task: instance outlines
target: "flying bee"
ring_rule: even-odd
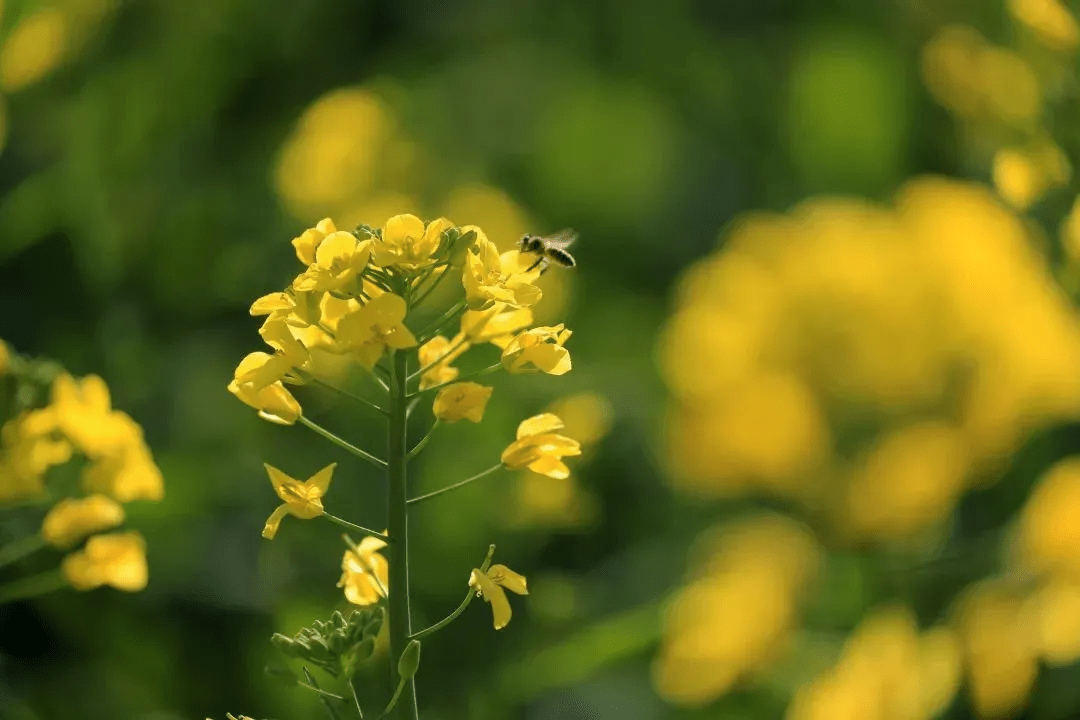
[[[519,242],[519,251],[523,253],[531,253],[537,256],[537,260],[527,269],[527,273],[540,265],[542,274],[553,263],[569,268],[577,265],[574,257],[565,249],[577,239],[577,233],[570,228],[548,236],[531,235],[527,234],[523,235]]]

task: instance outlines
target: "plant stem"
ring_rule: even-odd
[[[351,444],[322,427],[301,415],[298,419],[299,422],[323,437],[349,452],[381,468],[387,468],[387,463],[371,454]]]
[[[476,371],[461,375],[452,380],[411,393],[406,397],[414,398],[429,392],[440,389],[452,384],[460,382],[491,373],[503,368],[503,366],[500,362]]]
[[[385,416],[388,414],[387,411],[375,403],[367,399],[335,386],[320,379],[312,377],[314,384],[330,390],[354,401],[358,403],[366,406]]]
[[[428,431],[423,437],[407,454],[407,460],[412,460],[426,445],[430,440],[440,423],[440,421],[436,418],[430,429]]]
[[[385,542],[389,542],[389,536],[384,534],[356,524],[323,511],[323,517],[343,527],[358,531],[370,536],[377,538]]]
[[[467,301],[462,299],[430,325],[417,335],[418,339],[418,344],[422,345],[436,335],[445,326],[455,319],[461,313],[465,310]]]
[[[449,624],[463,613],[477,595],[476,591],[470,587],[464,599],[460,605],[444,619],[412,635],[410,639],[420,639],[426,636],[434,633],[440,630]],[[492,544],[489,548],[487,555],[480,567],[481,572],[485,572],[489,569],[495,548]]]
[[[399,350],[392,353],[390,380],[390,417],[388,435],[388,534],[392,541],[389,545],[389,589],[388,598],[390,658],[399,658],[408,642],[411,631],[409,588],[407,508],[407,380],[407,354]],[[402,720],[419,720],[414,678],[409,678],[405,683],[403,695],[396,709],[396,717]],[[393,677],[400,684],[396,664],[392,664]]]
[[[411,504],[419,502],[442,494],[459,488],[484,477],[502,468],[504,466],[500,463],[490,468],[464,480],[434,491],[407,500],[407,503]]]
[[[304,674],[308,682],[314,689],[320,693],[319,698],[331,720],[341,720],[339,715],[331,703],[327,693],[323,692],[318,686],[317,682],[310,672],[307,667],[303,667]]]
[[[0,548],[0,568],[13,563],[47,546],[44,539],[40,534],[34,534],[14,541]]]
[[[52,570],[41,574],[19,579],[0,587],[0,604],[21,599],[31,598],[64,588],[68,586],[67,580],[59,570]]]

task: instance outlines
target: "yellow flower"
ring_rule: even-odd
[[[492,393],[492,388],[472,382],[460,382],[447,386],[439,391],[434,401],[433,412],[437,419],[447,422],[455,422],[463,419],[467,419],[475,423],[479,423],[483,416],[486,405]]]
[[[70,547],[86,536],[115,527],[124,521],[124,511],[120,504],[105,495],[96,494],[83,498],[66,498],[59,501],[44,518],[41,533],[46,542],[56,548]]]
[[[468,310],[463,314],[461,322],[461,333],[474,343],[488,342],[502,349],[508,345],[515,334],[531,325],[533,321],[533,314],[531,308],[510,308],[504,303],[496,303],[484,310]]]
[[[420,382],[420,391],[450,382],[458,376],[459,370],[450,365],[455,359],[469,349],[470,345],[459,336],[451,340],[438,334],[419,348],[419,367],[426,367],[439,360],[438,364],[433,366],[422,374]]]
[[[452,222],[442,217],[425,225],[419,218],[410,214],[392,216],[386,223],[382,232],[382,237],[375,240],[373,250],[375,263],[384,267],[396,266],[405,269],[415,269],[431,263],[432,257],[439,248],[443,233],[454,226]]]
[[[255,300],[249,309],[249,313],[253,316],[261,316],[266,315],[275,320],[283,320],[293,327],[306,327],[320,320],[321,308],[321,302],[326,297],[333,297],[328,294],[319,292],[302,292],[289,287],[286,291],[267,294]]]
[[[127,591],[137,591],[146,587],[148,574],[145,552],[145,541],[138,531],[100,535],[90,538],[82,550],[69,554],[62,562],[61,571],[70,584],[77,590],[89,590],[104,585],[109,585],[117,589]]]
[[[478,228],[462,228],[463,233],[471,229],[477,233],[476,239],[466,256],[463,278],[463,284],[470,309],[478,310],[486,309],[496,302],[501,302],[514,307],[528,307],[539,301],[542,295],[542,291],[533,284],[539,277],[539,271],[523,272],[507,272],[497,248]]]
[[[512,613],[510,605],[503,588],[520,595],[528,595],[525,577],[511,570],[504,565],[498,564],[491,567],[486,573],[478,569],[473,569],[470,576],[469,585],[490,604],[492,609],[495,629],[499,630],[506,626],[510,620]]]
[[[375,298],[339,320],[337,330],[338,340],[351,346],[356,350],[359,361],[368,369],[372,368],[382,355],[386,347],[397,349],[409,348],[416,345],[416,338],[403,323],[407,312],[406,300],[397,295],[386,293]]]
[[[281,365],[272,364],[277,356],[271,356],[264,352],[254,352],[246,356],[239,364],[234,374],[234,378],[227,389],[245,403],[259,411],[259,416],[269,421],[285,425],[294,424],[301,414],[301,406],[279,380],[269,380],[275,376],[282,377],[287,370],[283,370],[277,375]]]
[[[367,265],[371,252],[371,240],[360,241],[351,232],[337,231],[326,236],[319,244],[315,251],[314,261],[307,270],[294,280],[293,288],[300,291],[328,291],[342,288],[354,281]]]
[[[80,381],[65,373],[57,377],[51,388],[51,405],[43,411],[53,413],[58,428],[78,448],[88,455],[96,455],[107,451],[109,447],[117,442],[117,418],[111,409],[109,390],[103,380],[95,375],[86,376]]]
[[[564,328],[563,323],[553,327],[539,327],[521,332],[510,341],[503,350],[502,363],[510,373],[521,373],[536,369],[552,375],[563,375],[571,370],[571,361],[569,353],[563,346],[572,333]]]
[[[102,456],[84,468],[82,476],[82,486],[87,492],[103,493],[121,502],[128,502],[136,500],[160,500],[165,492],[162,475],[142,437],[141,430],[132,420],[131,438],[126,445],[107,455]]]
[[[10,365],[10,353],[6,344],[2,341],[0,341],[0,377],[6,374]]]
[[[518,427],[516,440],[503,451],[501,458],[502,464],[511,469],[526,467],[536,473],[557,479],[563,479],[569,476],[569,470],[560,457],[581,455],[579,442],[555,433],[564,426],[562,420],[556,415],[545,413],[524,420]]]
[[[354,550],[350,549],[345,552],[342,563],[343,572],[337,586],[343,587],[346,598],[349,602],[358,605],[369,605],[377,603],[381,597],[386,597],[388,585],[388,565],[386,559],[377,551],[387,545],[383,540],[370,536],[364,538]]]
[[[270,465],[264,464],[276,493],[284,502],[269,516],[261,535],[267,539],[273,539],[283,518],[289,514],[301,519],[311,519],[323,515],[322,498],[328,490],[336,463],[330,464],[302,483]]]
[[[337,232],[337,228],[330,218],[325,218],[314,227],[306,230],[299,236],[291,240],[298,258],[304,265],[312,265],[316,259],[316,250],[326,237]]]

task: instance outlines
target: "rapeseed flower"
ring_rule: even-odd
[[[149,579],[145,553],[145,541],[140,533],[133,532],[113,533],[91,537],[82,550],[69,554],[62,562],[61,569],[65,578],[76,590],[90,590],[105,584],[120,590],[132,592],[144,589]]]
[[[520,373],[538,370],[553,375],[563,375],[571,370],[570,354],[563,346],[573,333],[560,324],[552,327],[539,327],[524,331],[515,336],[503,349],[502,358],[503,366],[511,373]]]
[[[294,424],[301,415],[301,406],[278,379],[270,382],[270,378],[283,376],[288,371],[283,369],[285,363],[264,352],[259,351],[248,354],[240,363],[236,369],[233,380],[228,386],[228,390],[246,404],[258,410],[260,417],[274,423],[286,425]]]
[[[262,536],[267,539],[274,539],[281,521],[287,514],[302,519],[312,519],[324,514],[322,499],[328,490],[336,463],[331,463],[304,482],[299,481],[268,464],[263,463],[277,495],[284,501],[269,517],[262,532]]]
[[[417,343],[416,337],[403,322],[407,313],[407,304],[403,298],[394,294],[386,293],[373,299],[340,319],[337,326],[337,340],[351,347],[361,365],[368,369],[373,368],[383,354],[386,348],[401,349],[414,347]]]
[[[526,578],[503,565],[497,564],[492,566],[485,572],[478,568],[472,570],[469,580],[469,585],[491,605],[494,627],[497,631],[503,628],[510,622],[512,614],[511,607],[504,590],[509,590],[519,595],[528,595]]]
[[[362,606],[374,604],[387,595],[388,581],[388,567],[387,560],[378,551],[386,546],[386,542],[378,538],[367,536],[355,547],[345,551],[342,563],[342,575],[337,586],[344,588],[345,597],[351,603]]]
[[[536,473],[557,479],[563,479],[569,477],[569,468],[562,462],[561,457],[581,455],[580,443],[555,432],[564,426],[562,420],[554,414],[544,413],[527,419],[521,422],[517,431],[517,439],[504,450],[501,457],[502,464],[511,469],[518,469],[526,467]]]
[[[454,422],[465,419],[478,424],[482,419],[486,405],[491,396],[493,389],[474,382],[458,382],[441,389],[436,396],[433,406],[433,413],[437,419],[447,422]]]
[[[422,373],[420,380],[420,391],[453,381],[459,374],[459,370],[451,365],[454,360],[469,349],[470,344],[458,337],[451,340],[441,335],[437,335],[420,347],[418,351],[419,365],[423,368],[429,368]]]
[[[352,232],[338,231],[325,236],[315,249],[314,262],[300,275],[293,281],[293,288],[300,291],[328,291],[340,289],[352,283],[368,264],[371,252],[371,239],[360,241]]]
[[[475,229],[477,234],[474,244],[466,254],[463,283],[469,308],[475,310],[486,309],[496,302],[501,302],[514,307],[526,307],[536,304],[543,294],[534,284],[539,277],[539,270],[509,273],[504,270],[502,258],[497,248],[479,229]]]
[[[374,239],[373,252],[374,263],[382,267],[397,267],[408,270],[414,270],[433,263],[435,253],[440,247],[444,233],[453,227],[453,223],[442,217],[425,225],[420,219],[410,214],[392,216],[385,224],[381,236]]]
[[[334,222],[329,218],[325,218],[317,223],[315,227],[307,229],[303,233],[292,240],[297,257],[303,265],[313,265],[316,261],[316,250],[326,237],[338,232]]]
[[[65,498],[56,503],[44,518],[41,531],[42,536],[52,547],[61,548],[70,547],[88,535],[112,528],[123,522],[124,514],[122,506],[111,498],[104,495],[97,494],[81,498]]]

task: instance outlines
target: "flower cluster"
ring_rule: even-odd
[[[20,410],[0,427],[0,504],[38,503],[68,489],[49,487],[49,470],[79,457],[83,459],[76,495],[61,497],[44,516],[40,536],[46,545],[68,551],[93,534],[83,548],[70,553],[62,562],[62,572],[71,586],[84,590],[106,585],[129,591],[142,589],[148,580],[142,535],[135,531],[97,535],[123,524],[125,517],[123,503],[140,500],[160,500],[163,495],[163,481],[138,424],[128,414],[112,408],[108,389],[102,378],[92,375],[78,380],[63,371],[51,380],[47,405]],[[4,350],[4,367],[15,363],[17,372],[30,375],[32,362],[9,354]]]

